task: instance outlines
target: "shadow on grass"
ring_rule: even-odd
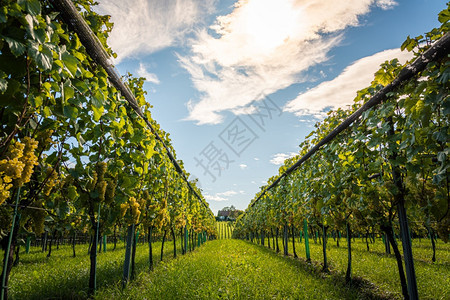
[[[43,253],[39,250],[30,252],[29,254],[23,254],[19,267],[12,270],[21,274],[12,274],[10,285],[10,293],[11,299],[88,299],[88,293],[89,271],[90,262],[86,247],[82,251],[78,251],[76,258],[72,257],[71,250],[65,249],[55,250],[50,258],[45,257],[46,253]],[[124,245],[117,245],[116,251],[110,250],[105,253],[98,253],[97,262],[97,289],[102,289],[114,286],[120,286],[122,278],[124,254],[125,254]],[[136,252],[135,266],[136,274],[149,271],[148,245],[139,244]],[[173,259],[173,243],[167,243],[164,248],[164,262]],[[156,247],[153,250],[153,255],[154,267],[160,262],[160,251],[161,243],[157,243]],[[37,268],[42,265],[42,267],[33,271],[29,271],[33,264]],[[33,252],[37,257],[25,257]]]
[[[382,293],[377,286],[371,282],[360,277],[352,277],[351,283],[346,283],[345,278],[345,273],[343,272],[331,269],[327,272],[323,272],[323,263],[312,260],[308,262],[303,258],[294,258],[292,253],[285,257],[281,252],[277,254],[274,250],[261,245],[255,244],[248,241],[247,242],[257,247],[266,253],[280,260],[288,261],[289,264],[303,270],[316,277],[325,280],[331,280],[334,285],[343,287],[352,293],[358,295],[358,299],[385,300],[393,299],[397,298],[397,295],[389,293]]]

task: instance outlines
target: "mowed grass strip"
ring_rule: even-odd
[[[336,282],[330,277],[325,278],[312,274],[301,262],[278,255],[263,247],[239,240],[216,240],[207,243],[192,253],[184,257],[161,264],[154,272],[142,274],[124,290],[119,287],[101,290],[97,295],[96,299],[260,299],[367,299],[368,295],[362,295],[354,288],[350,288]]]
[[[377,239],[375,243],[369,243],[370,252],[366,248],[366,243],[358,237],[354,243],[352,240],[352,274],[374,284],[379,289],[379,293],[385,295],[391,299],[402,299],[401,289],[399,275],[396,261],[394,255],[385,255],[384,245],[381,239]],[[445,243],[440,240],[437,244],[436,262],[432,263],[431,259],[432,255],[431,244],[430,240],[422,239],[413,241],[413,253],[419,296],[420,299],[450,299],[450,243]],[[327,244],[327,254],[328,262],[331,270],[340,272],[344,277],[347,265],[347,243],[345,238],[340,238],[340,247],[336,247],[336,241],[329,237]],[[319,242],[315,243],[313,239],[310,239],[310,243],[311,259],[318,263],[323,263],[323,254],[322,246]],[[298,244],[298,238],[296,238],[296,252],[299,257],[305,259],[305,250],[304,241]],[[292,242],[291,237],[288,246],[290,256],[293,253]],[[402,252],[402,248],[401,241],[397,241],[400,252]],[[279,244],[280,250],[282,253],[282,243],[280,239]],[[271,248],[273,243],[271,238]],[[267,247],[267,238],[265,244]]]
[[[32,247],[29,255],[21,251],[19,264],[12,269],[9,285],[9,295],[11,299],[88,299],[88,290],[90,259],[87,251],[88,245],[76,245],[77,256],[72,258],[72,249],[70,245],[60,246],[58,251],[54,245],[51,257],[46,257],[47,252],[43,252],[37,247]],[[97,288],[104,288],[121,286],[125,248],[124,242],[118,242],[116,250],[112,251],[113,245],[108,243],[106,253],[98,253],[97,264]],[[149,268],[148,255],[148,244],[139,243],[136,252],[136,272],[138,277],[140,273],[147,272]],[[160,263],[160,256],[161,242],[154,242],[153,247],[153,258],[156,269]],[[166,241],[164,248],[164,260],[173,260],[173,241]],[[177,252],[181,256],[180,242],[178,239]]]

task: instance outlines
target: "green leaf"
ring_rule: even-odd
[[[439,152],[437,156],[438,161],[441,162],[445,162],[446,160],[446,153],[444,152]]]
[[[72,82],[73,86],[81,93],[83,94],[90,90],[87,84],[83,81],[75,79],[73,79]]]
[[[91,105],[92,111],[93,111],[94,121],[99,121],[102,115],[104,110],[102,106],[98,108],[93,105]]]
[[[46,33],[44,29],[40,28],[39,28],[35,30],[34,29],[35,40],[42,44],[45,43],[46,39]]]
[[[38,67],[44,70],[49,70],[52,68],[53,60],[53,55],[51,50],[47,45],[43,44],[39,44],[35,42],[31,42],[31,47],[30,47],[28,52],[30,56],[34,59]]]
[[[84,145],[85,141],[82,136],[80,132],[79,131],[76,135],[76,137],[80,147],[82,147]]]
[[[72,120],[75,120],[77,118],[78,114],[78,110],[77,108],[70,105],[67,105],[63,107],[64,115]]]
[[[5,36],[0,36],[7,42],[12,54],[17,57],[21,55],[25,52],[26,48],[24,44],[16,40]]]
[[[441,11],[438,16],[439,23],[440,21],[442,24],[448,22],[450,19],[450,10],[448,9],[444,9],[446,10]]]
[[[75,77],[75,73],[76,74],[79,62],[76,58],[67,52],[64,52],[62,55],[62,61],[63,61],[66,68],[70,73],[73,76],[71,77]]]
[[[388,85],[393,79],[392,75],[390,73],[383,69],[379,69],[375,74],[375,78],[374,81],[384,86]]]
[[[443,107],[443,112],[445,115],[449,115],[450,113],[450,101],[444,101],[442,105]]]
[[[38,96],[36,96],[30,95],[29,100],[30,105],[31,105],[35,108],[37,108],[41,106],[42,106],[43,102],[43,101],[42,97]]]
[[[46,118],[52,115],[52,113],[51,109],[47,106],[45,106],[43,110],[44,117],[46,117]]]
[[[105,97],[101,90],[99,89],[97,89],[93,94],[91,98],[92,105],[97,108],[103,108],[103,105]]]
[[[29,123],[31,128],[34,129],[36,129],[37,125],[36,121],[34,119],[30,119]]]
[[[74,90],[69,84],[71,83],[65,83],[63,87],[64,95],[64,102],[68,102],[66,101],[74,97]]]
[[[154,151],[153,145],[149,145],[151,146],[146,147],[145,152],[145,157],[148,159],[150,159],[156,151]]]
[[[25,10],[29,13],[34,16],[40,15],[41,13],[41,6],[39,0],[18,0],[18,4],[25,8]]]
[[[134,168],[136,172],[140,175],[142,175],[143,171],[143,168],[141,167],[134,166],[136,167]]]

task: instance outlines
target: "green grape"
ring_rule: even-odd
[[[48,179],[44,187],[43,191],[44,195],[49,196],[53,187],[57,184],[58,180],[58,173],[54,170],[52,168],[48,168],[46,171],[46,176]]]
[[[107,187],[107,182],[104,180],[100,181],[98,181],[97,185],[97,189],[99,196],[99,198],[101,202],[105,201],[105,194]]]
[[[104,176],[106,172],[107,168],[107,163],[105,162],[99,162],[96,167],[98,176],[98,181],[102,181],[104,180]]]
[[[112,203],[114,199],[115,196],[116,182],[115,180],[109,180],[108,179],[107,184],[109,187],[110,188],[106,189],[105,198],[105,202],[108,204]]]

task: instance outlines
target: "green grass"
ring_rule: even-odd
[[[355,242],[352,241],[352,266],[353,275],[371,282],[377,286],[383,294],[388,294],[392,298],[402,299],[400,282],[396,260],[394,256],[385,254],[384,245],[381,239],[377,239],[374,244],[369,244],[370,249],[369,253],[366,248],[366,243],[357,238]],[[413,240],[413,253],[419,296],[420,299],[450,299],[450,245],[440,241],[437,244],[436,257],[437,261],[433,264],[431,260],[432,256],[431,243],[428,239],[417,240]],[[330,269],[344,276],[347,265],[347,245],[345,237],[340,239],[340,247],[338,248],[333,238],[329,238],[327,244],[327,256]],[[319,263],[323,262],[322,246],[318,240],[316,245],[310,237],[311,259]],[[305,250],[304,243],[298,243],[298,238],[296,238],[296,252],[299,257],[305,257]],[[289,241],[289,254],[293,253],[291,238]],[[280,250],[282,253],[282,242],[279,238],[279,244]],[[401,241],[398,241],[400,252],[401,250]],[[267,239],[265,245],[267,246]]]
[[[97,299],[213,299],[217,298],[232,299],[366,299],[371,298],[400,299],[401,293],[395,257],[384,255],[384,246],[381,240],[377,240],[375,244],[370,244],[370,252],[366,251],[366,244],[359,239],[352,243],[353,253],[353,275],[359,279],[353,287],[345,286],[343,278],[347,261],[346,241],[342,238],[340,248],[331,237],[327,245],[328,258],[332,273],[326,274],[317,271],[322,261],[322,246],[310,239],[312,264],[308,264],[302,259],[286,258],[264,247],[244,241],[228,239],[211,241],[185,256],[180,255],[180,240],[177,241],[178,258],[173,260],[173,242],[167,241],[165,245],[165,262],[159,263],[161,242],[154,243],[153,254],[154,261],[158,264],[153,272],[148,272],[148,244],[139,244],[136,253],[137,278],[126,290],[121,290],[121,278],[123,269],[124,245],[121,241],[116,250],[111,252],[112,245],[108,244],[108,252],[98,254]],[[89,271],[89,258],[86,245],[77,245],[77,257],[73,259],[71,246],[65,245],[58,250],[54,247],[50,259],[37,248],[32,247],[29,255],[21,251],[19,266],[13,268],[9,285],[11,299],[83,299],[87,297]],[[450,299],[448,288],[450,284],[450,245],[439,241],[437,245],[437,263],[431,263],[431,246],[429,240],[414,240],[413,249],[420,299]],[[299,243],[297,238],[296,246],[297,254],[304,258],[304,245]],[[289,253],[292,254],[292,240],[289,244]],[[280,238],[279,243],[281,249],[282,243]]]
[[[88,245],[76,245],[77,257],[73,258],[71,245],[60,246],[58,251],[54,246],[50,259],[37,247],[32,247],[29,255],[21,251],[20,258],[20,263],[12,269],[9,288],[11,299],[87,299],[90,260],[87,251]],[[111,251],[114,245],[108,244],[106,253],[99,253],[97,261],[97,288],[106,288],[120,285],[123,271],[123,263],[125,251],[124,243],[119,242],[115,251]],[[149,266],[148,259],[148,245],[139,243],[136,252],[136,274],[148,271]],[[173,256],[173,241],[166,241],[164,249],[164,260],[170,260]],[[160,254],[161,242],[154,242],[153,247],[153,260],[157,265],[160,261]],[[181,255],[180,242],[177,239],[177,254]]]
[[[309,267],[299,261],[285,258],[263,247],[252,244],[245,241],[228,239],[211,241],[202,246],[199,250],[192,253],[185,257],[161,264],[153,273],[145,273],[123,291],[119,287],[101,290],[97,295],[96,299],[259,299],[366,299],[367,295],[361,294],[356,288],[349,288],[329,277],[324,279],[319,275],[310,273]]]
[[[218,221],[220,222],[216,222],[216,226],[217,238],[220,239],[229,239],[231,238],[234,227],[233,228],[233,223],[224,221]]]

